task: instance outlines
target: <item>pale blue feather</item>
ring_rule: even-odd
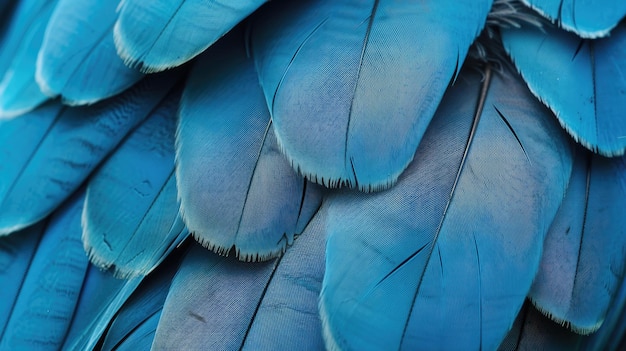
[[[141,0],[123,0],[120,5],[119,18],[114,28],[115,42],[119,55],[128,65],[140,67],[142,71],[149,72],[161,71],[185,63],[206,49],[267,0],[219,0],[213,1],[191,0],[156,0],[148,2]]]
[[[329,209],[326,272],[320,303],[320,312],[324,325],[327,349],[495,349],[506,335],[525,299],[537,270],[541,256],[543,239],[563,197],[572,166],[570,146],[566,137],[548,111],[533,98],[518,77],[508,71],[502,76],[487,71],[483,84],[480,76],[465,72],[447,93],[410,166],[393,189],[377,194],[346,192],[328,198]]]
[[[626,106],[626,61],[622,59],[626,54],[626,24],[622,24],[613,31],[611,37],[595,40],[586,40],[546,24],[542,30],[533,27],[511,28],[502,31],[504,46],[533,93],[555,113],[561,124],[573,138],[587,148],[606,156],[622,155],[626,149],[626,120],[623,116],[623,106]]]
[[[50,96],[61,95],[66,103],[75,104],[90,104],[117,94],[136,83],[143,75],[136,70],[127,67],[117,55],[113,39],[113,26],[117,19],[117,2],[109,0],[60,0],[54,10],[46,29],[36,65],[36,79],[42,90]]]
[[[371,191],[390,187],[408,165],[449,83],[454,80],[471,44],[481,31],[493,1],[487,0],[470,2],[442,1],[398,2],[388,1],[327,0],[323,1],[297,1],[272,4],[256,15],[251,25],[251,45],[259,76],[274,123],[278,142],[295,169],[313,181],[332,187],[345,186]]]
[[[317,185],[310,183],[295,173],[284,156],[279,151],[270,118],[256,74],[253,62],[246,54],[242,32],[237,29],[199,58],[191,72],[181,102],[180,119],[177,132],[177,181],[185,223],[196,239],[205,246],[220,253],[228,253],[234,245],[236,257],[248,261],[264,260],[280,255],[293,240],[295,234],[300,234],[321,203],[321,190]]]
[[[180,92],[173,92],[158,106],[144,122],[135,129],[100,167],[89,181],[83,216],[84,233],[83,240],[91,261],[98,266],[105,268],[113,267],[116,274],[123,277],[148,274],[165,254],[170,246],[176,245],[188,235],[179,214],[179,204],[177,200],[176,182],[174,174],[174,137]]]

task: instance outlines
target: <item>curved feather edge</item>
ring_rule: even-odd
[[[46,105],[32,112],[28,119],[21,118],[7,121],[0,121],[0,153],[12,155],[13,162],[5,164],[4,179],[0,184],[0,212],[4,213],[0,219],[0,234],[7,234],[41,220],[50,213],[77,188],[100,162],[121,140],[129,131],[148,115],[182,76],[181,71],[156,75],[149,77],[122,94],[92,106],[73,108],[63,107],[57,102]],[[36,115],[41,124],[29,123]]]
[[[152,73],[172,68],[181,65],[190,60],[205,50],[266,1],[262,0],[230,1],[227,5],[219,1],[211,2],[196,0],[186,0],[170,1],[164,0],[154,1],[149,4],[139,0],[123,0],[118,7],[119,17],[114,27],[114,40],[117,52],[127,66],[141,69],[143,73]],[[145,10],[146,6],[150,6],[150,10]]]
[[[605,4],[596,4],[596,6],[610,8],[613,15],[617,14],[617,16],[603,25],[599,25],[595,28],[589,30],[585,30],[577,27],[575,20],[563,22],[560,15],[556,16],[548,11],[543,6],[536,4],[537,0],[521,0],[522,3],[535,11],[547,19],[558,25],[563,29],[574,33],[582,38],[595,39],[605,37],[610,35],[612,29],[616,27],[622,17],[626,16],[626,7],[623,2],[617,1],[613,4],[609,5]],[[612,5],[622,5],[623,9],[617,9]],[[569,0],[560,0],[561,4],[559,8],[563,7],[562,3]],[[575,2],[572,0],[572,4]]]
[[[59,0],[47,25],[40,50],[37,56],[35,78],[41,90],[47,95],[53,97],[61,95],[64,103],[68,105],[82,105],[94,103],[117,94],[135,84],[143,75],[125,65],[117,55],[113,41],[112,29],[117,17],[116,9],[117,5],[114,1],[105,1]]]
[[[370,1],[367,6],[360,2],[346,0],[317,2],[309,1],[270,4],[255,16],[251,26],[251,48],[268,105],[274,122],[278,143],[294,168],[308,179],[328,187],[350,187],[365,191],[375,191],[390,188],[411,161],[420,140],[448,84],[455,79],[469,47],[483,27],[492,2],[488,0],[477,3],[442,2],[396,3]],[[382,91],[395,97],[387,101],[379,97]]]
[[[411,165],[394,188],[382,193],[367,195],[347,191],[329,198],[329,218],[326,273],[320,303],[320,313],[325,324],[325,340],[328,348],[378,349],[385,348],[495,348],[501,342],[522,305],[539,265],[543,239],[564,195],[572,165],[570,145],[556,122],[550,119],[550,113],[533,98],[516,75],[486,77],[480,94],[476,93],[481,78],[464,72],[444,99]],[[452,339],[446,338],[451,333],[458,337]],[[513,204],[506,198],[516,198]]]
[[[196,60],[182,97],[176,136],[176,178],[183,219],[196,240],[204,246],[221,255],[232,253],[241,261],[263,261],[280,255],[293,243],[294,235],[300,234],[321,203],[321,188],[308,182],[295,173],[278,149],[272,124],[255,71],[252,59],[246,56],[243,33],[239,26]]]
[[[83,241],[85,249],[92,263],[104,269],[113,268],[116,276],[126,278],[149,273],[171,245],[177,245],[176,241],[184,239],[188,233],[179,215],[179,206],[174,175],[174,135],[180,90],[175,88],[152,112],[150,116],[130,134],[99,168],[89,180],[83,215]]]

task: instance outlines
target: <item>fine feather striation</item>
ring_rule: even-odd
[[[600,328],[594,333],[588,336],[584,341],[583,346],[588,350],[621,350],[620,346],[626,334],[626,315],[625,311],[626,305],[626,280],[622,275],[619,287],[603,322]]]
[[[80,238],[81,231],[80,222],[80,214],[85,191],[80,191],[51,218],[35,254],[29,266],[7,323],[3,330],[0,342],[0,350],[25,350],[29,349],[46,350],[56,350],[60,348],[64,340],[73,317],[88,266],[88,261],[82,249]]]
[[[43,222],[27,228],[21,233],[9,236],[0,237],[0,282],[11,282],[11,284],[4,284],[0,290],[0,331],[6,330],[6,325],[11,315],[11,312],[20,293],[21,289],[45,228],[45,223]],[[2,339],[3,332],[0,332],[0,339]]]
[[[137,289],[124,304],[111,322],[110,326],[103,337],[101,350],[149,350],[160,318],[161,312],[173,278],[178,269],[183,250],[177,250],[170,256],[151,274],[144,279]],[[131,347],[140,344],[148,347]]]
[[[236,29],[196,60],[182,98],[177,134],[176,162],[176,176],[183,217],[188,228],[202,245],[221,254],[228,254],[233,247],[235,255],[241,260],[250,261],[266,260],[278,256],[292,243],[295,234],[300,234],[321,203],[321,188],[296,174],[279,150],[271,121],[255,71],[253,61],[247,57],[241,29]]]
[[[50,96],[61,95],[65,103],[73,105],[91,104],[119,93],[137,82],[143,75],[136,70],[127,67],[117,54],[113,40],[113,27],[117,17],[115,1],[83,0],[60,0],[54,10],[46,29],[36,63],[36,79],[42,91]]]
[[[98,266],[107,269],[111,267],[119,277],[129,277],[148,274],[156,265],[172,245],[176,246],[188,233],[179,215],[179,208],[174,171],[174,138],[177,112],[180,93],[178,89],[173,92],[153,111],[149,117],[130,134],[89,180],[83,216],[83,242],[91,261]]]
[[[148,2],[141,0],[124,0],[120,3],[119,12],[119,18],[114,28],[115,45],[120,56],[129,66],[138,68],[147,73],[155,72],[178,66],[188,61],[205,50],[256,9],[267,0],[225,0],[213,1],[191,0],[159,0]]]
[[[539,270],[528,297],[538,309],[555,321],[564,324],[577,333],[588,334],[597,330],[601,325],[619,287],[624,273],[626,246],[626,218],[623,214],[626,207],[626,188],[623,183],[626,173],[624,158],[609,159],[593,154],[587,150],[579,148],[575,158],[573,171],[567,193],[544,242],[544,251]]]
[[[311,180],[329,187],[345,186],[366,191],[373,191],[389,188],[408,165],[449,83],[455,79],[471,44],[481,31],[492,3],[488,0],[473,2],[443,1],[397,2],[375,0],[366,2],[350,0],[335,0],[274,3],[257,13],[251,25],[251,49],[274,124],[278,142],[295,169]]]
[[[329,214],[326,272],[320,303],[321,317],[325,325],[325,340],[328,349],[493,349],[498,346],[511,326],[526,297],[539,265],[544,237],[564,195],[572,165],[570,143],[549,112],[530,95],[519,77],[509,72],[506,76],[492,75],[488,68],[483,83],[479,74],[462,73],[443,101],[416,154],[415,159],[394,188],[384,192],[371,195],[347,191],[328,198]]]
[[[282,256],[272,261],[257,263],[244,263],[229,257],[221,257],[207,251],[198,245],[192,248],[184,260],[173,282],[164,307],[153,348],[160,350],[180,349],[195,350],[203,349],[222,350],[318,350],[323,348],[321,327],[317,311],[317,300],[324,271],[324,215],[316,215],[302,234]]]
[[[626,24],[622,24],[613,30],[611,37],[594,40],[584,40],[550,25],[544,25],[542,30],[532,27],[502,29],[502,37],[505,48],[533,93],[555,113],[561,124],[575,140],[590,150],[606,156],[622,156],[626,149],[626,120],[623,116],[623,106],[626,106],[626,77],[623,73],[626,69],[626,64],[622,58],[626,55]]]
[[[148,78],[123,94],[88,107],[64,108],[57,102],[53,102],[38,109],[21,118],[0,122],[0,154],[9,158],[3,158],[0,187],[0,234],[5,235],[43,219],[50,213],[80,185],[101,161],[121,140],[125,135],[148,115],[167,93],[178,79],[169,73]]]
[[[41,92],[35,80],[35,65],[40,47],[43,39],[46,26],[57,1],[28,0],[19,4],[16,15],[13,20],[2,44],[2,50],[5,54],[0,59],[0,70],[3,74],[0,83],[0,118],[15,117],[32,110],[47,100],[49,98]]]
[[[626,2],[619,0],[589,1],[561,0],[521,0],[522,2],[564,29],[575,33],[579,36],[585,38],[596,38],[608,36],[610,32],[626,15]]]

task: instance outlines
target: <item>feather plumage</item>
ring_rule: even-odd
[[[113,267],[114,271],[121,276],[145,275],[151,271],[171,246],[177,244],[189,234],[179,216],[179,206],[174,175],[174,137],[176,121],[176,113],[180,91],[171,93],[151,114],[146,121],[136,128],[98,170],[90,180],[88,185],[83,218],[84,229],[83,240],[91,261],[103,268]]]
[[[619,0],[591,1],[559,0],[520,0],[536,10],[540,13],[566,30],[574,32],[581,37],[586,38],[594,38],[607,36],[610,32],[626,14],[626,2]]]
[[[367,5],[359,1],[328,1],[281,2],[267,7],[255,17],[251,27],[251,44],[260,80],[273,120],[279,145],[297,170],[313,181],[332,187],[343,185],[369,191],[387,188],[392,185],[411,160],[422,136],[449,82],[454,79],[466,55],[469,46],[481,30],[491,4],[490,0],[474,2],[440,1],[410,2],[369,1]],[[394,99],[383,99],[384,94],[389,94]]]
[[[555,113],[561,124],[573,138],[587,148],[606,156],[615,156],[622,155],[626,149],[626,120],[623,116],[623,108],[626,104],[626,62],[622,59],[626,53],[626,24],[622,24],[613,31],[611,37],[595,40],[585,40],[547,24],[541,29],[529,27],[503,29],[502,36],[505,47],[533,93]]]
[[[267,0],[226,0],[212,1],[190,0],[160,0],[148,2],[140,0],[123,0],[120,5],[119,18],[114,28],[116,48],[122,59],[129,65],[139,67],[142,71],[149,72],[161,71],[185,63],[206,49]]]
[[[236,256],[242,260],[250,261],[265,260],[282,253],[293,240],[295,234],[300,234],[321,203],[321,192],[318,186],[308,182],[296,174],[279,151],[270,118],[256,74],[252,60],[246,56],[242,31],[237,29],[196,62],[181,101],[180,119],[177,132],[177,180],[183,216],[189,229],[200,243],[224,255],[234,247]]]
[[[497,347],[512,324],[525,299],[539,264],[544,236],[564,194],[572,167],[571,152],[566,138],[547,110],[532,98],[517,76],[501,77],[488,72],[481,87],[480,76],[462,73],[443,101],[411,165],[393,189],[377,194],[344,193],[329,198],[329,219],[326,270],[320,304],[320,312],[324,324],[327,349],[434,349],[491,349]]]
[[[601,325],[619,287],[624,273],[626,245],[626,218],[622,215],[626,204],[626,189],[624,181],[626,174],[626,166],[624,158],[607,159],[593,154],[581,148],[577,152],[572,175],[566,196],[546,238],[541,265],[530,292],[529,297],[537,307],[555,321],[566,325],[577,332],[586,334],[596,331]]]
[[[148,78],[120,96],[89,107],[73,108],[66,108],[55,102],[36,110],[21,118],[1,122],[0,135],[0,153],[9,156],[6,163],[2,165],[0,189],[0,234],[6,234],[41,220],[49,214],[80,185],[105,156],[111,151],[130,130],[148,115],[177,80],[169,75]]]
[[[143,77],[138,71],[127,67],[117,55],[113,39],[113,26],[117,18],[116,1],[82,0],[60,0],[54,10],[46,29],[36,63],[36,79],[41,89],[49,96],[61,95],[66,103],[75,104],[88,104],[110,97],[126,89]]]

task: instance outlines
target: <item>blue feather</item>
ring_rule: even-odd
[[[141,0],[123,0],[120,5],[119,18],[114,28],[115,42],[119,54],[126,63],[132,66],[137,66],[146,72],[160,71],[183,64],[202,52],[226,33],[238,23],[264,3],[267,0],[231,0],[227,2],[194,0],[156,0],[148,2]]]
[[[626,77],[622,72],[626,71],[626,61],[622,60],[626,53],[626,24],[622,24],[614,30],[609,38],[594,40],[582,40],[573,34],[562,31],[550,25],[545,25],[543,29],[529,27],[505,29],[502,33],[504,45],[533,93],[555,113],[561,124],[573,138],[587,148],[606,156],[622,155],[626,149],[626,120],[623,116],[623,106],[626,106]]]
[[[0,238],[0,282],[12,282],[9,284],[3,284],[0,290],[0,331],[4,331],[14,305],[19,294],[30,265],[42,236],[45,226],[43,222],[23,230],[23,232]]]
[[[624,275],[624,254],[626,250],[626,219],[623,215],[626,204],[626,189],[624,182],[626,175],[626,166],[624,158],[606,159],[581,149],[577,153],[567,194],[544,243],[544,252],[539,271],[528,296],[536,307],[557,322],[568,325],[572,330],[584,334],[596,331],[602,323]]]
[[[619,286],[610,307],[600,328],[594,333],[588,336],[584,341],[584,348],[590,350],[620,350],[619,346],[621,341],[626,335],[626,281],[625,276],[622,276]]]
[[[181,102],[180,120],[177,132],[177,180],[183,216],[188,227],[198,241],[213,250],[226,255],[234,245],[237,258],[248,261],[265,260],[279,255],[293,242],[294,234],[300,234],[321,202],[320,188],[298,176],[278,149],[270,118],[256,74],[252,60],[246,57],[242,33],[238,28],[198,60],[190,74]]]
[[[84,191],[76,195],[53,216],[39,245],[20,289],[20,293],[11,312],[9,320],[1,335],[0,349],[5,350],[35,349],[42,350],[58,350],[63,342],[73,317],[89,261],[82,251],[80,217]]]
[[[178,244],[188,234],[180,217],[174,173],[174,135],[179,96],[180,92],[170,94],[155,110],[147,120],[133,131],[120,146],[98,170],[90,180],[88,185],[83,217],[84,232],[83,240],[91,261],[102,268],[113,267],[118,276],[131,276],[148,274],[158,263],[170,246]]]
[[[13,117],[32,110],[47,100],[49,98],[41,92],[35,80],[35,65],[47,23],[51,15],[56,1],[36,0],[28,0],[20,4],[17,15],[11,25],[8,42],[2,50],[11,55],[0,58],[0,70],[4,72],[0,84],[0,117]]]
[[[279,145],[297,170],[313,181],[332,187],[344,185],[367,191],[378,190],[390,187],[409,163],[450,81],[454,79],[467,53],[468,48],[481,30],[492,2],[487,0],[473,2],[441,1],[401,2],[337,0],[277,3],[254,18],[251,42],[260,80],[273,120]],[[388,100],[382,96],[394,96]]]
[[[411,165],[395,187],[385,192],[371,195],[348,192],[329,197],[328,239],[325,277],[320,304],[320,313],[325,325],[326,346],[330,349],[491,349],[496,348],[511,326],[529,290],[539,264],[543,239],[563,197],[572,166],[570,147],[565,136],[547,110],[532,98],[518,77],[492,76],[488,69],[482,86],[478,75],[462,74],[444,99]]]
[[[594,38],[607,36],[626,14],[626,2],[619,0],[591,1],[559,0],[521,0],[526,4],[533,8],[546,17],[568,31],[573,31],[578,35],[585,38]]]
[[[42,90],[49,96],[61,95],[66,103],[75,104],[83,104],[92,103],[117,94],[137,82],[143,76],[139,72],[126,66],[116,53],[112,30],[117,17],[116,9],[117,1],[83,0],[60,0],[55,9],[48,23],[36,64],[36,79]]]
[[[324,239],[324,216],[316,216],[290,249],[282,256],[274,261],[252,264],[240,262],[232,258],[220,257],[197,246],[193,247],[184,260],[174,280],[164,307],[153,348],[158,349],[190,349],[229,350],[234,349],[257,350],[290,350],[306,348],[317,349],[322,348],[321,325],[315,308],[324,269],[323,261]],[[194,329],[194,333],[184,332]]]
[[[0,155],[9,155],[7,162],[0,166],[0,213],[0,234],[7,234],[41,220],[49,214],[81,184],[98,164],[120,141],[124,136],[147,115],[169,90],[175,81],[170,74],[147,79],[120,96],[89,107],[73,108],[62,108],[57,102],[47,105],[20,118],[0,122]]]

